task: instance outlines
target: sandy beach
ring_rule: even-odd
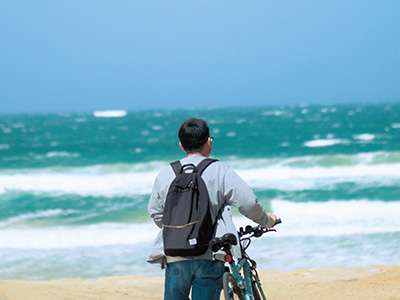
[[[313,299],[336,300],[342,299],[361,300],[380,299],[385,300],[400,299],[400,266],[371,266],[350,268],[338,267],[306,269],[289,272],[277,271],[259,271],[268,299],[281,300],[285,299],[308,300]],[[145,299],[162,299],[163,291],[163,277],[122,276],[124,277],[107,277],[94,280],[78,279],[68,279],[49,281],[29,281],[7,280],[0,281],[0,300],[64,300],[75,299],[90,300]]]

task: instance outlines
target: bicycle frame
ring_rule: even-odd
[[[216,252],[220,250],[224,251],[226,254],[224,259],[229,265],[229,270],[226,271],[223,277],[223,284],[225,299],[232,299],[232,295],[236,294],[240,299],[251,300],[267,300],[262,288],[256,269],[256,262],[249,257],[246,251],[250,244],[253,237],[260,238],[265,232],[276,231],[275,229],[270,229],[259,226],[253,227],[249,225],[244,231],[242,226],[238,232],[240,239],[239,243],[240,243],[242,258],[233,258],[231,250],[233,245],[238,245],[237,237],[231,233],[228,233],[219,238],[214,238],[210,243],[212,251]],[[280,219],[277,219],[276,224],[282,223]]]
[[[267,300],[263,291],[261,285],[258,275],[253,273],[249,261],[249,257],[241,245],[242,249],[242,259],[238,259],[237,263],[233,258],[229,263],[230,271],[233,276],[236,280],[238,285],[241,289],[244,296],[246,300],[253,300],[254,298],[253,290],[252,285],[252,280],[257,284],[263,300]],[[244,279],[243,279],[240,273],[242,271]]]

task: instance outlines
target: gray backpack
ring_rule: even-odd
[[[209,205],[210,199],[206,186],[201,176],[203,172],[209,165],[218,160],[212,159],[203,159],[196,168],[194,164],[183,165],[178,161],[171,163],[176,176],[169,188],[165,203],[162,220],[164,249],[165,254],[169,256],[198,256],[206,252],[214,232],[215,223],[211,217]]]

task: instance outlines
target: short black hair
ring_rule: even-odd
[[[209,128],[206,121],[201,119],[191,118],[182,123],[178,133],[178,136],[182,146],[186,152],[197,152],[202,150],[207,140],[210,135],[209,132]]]

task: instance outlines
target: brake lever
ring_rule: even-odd
[[[266,228],[258,226],[259,227],[255,228],[254,229],[253,233],[254,232],[253,236],[257,238],[261,237],[265,232],[269,231],[268,228]]]

